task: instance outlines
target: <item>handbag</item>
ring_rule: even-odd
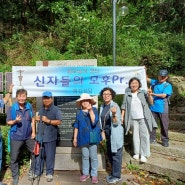
[[[33,152],[35,155],[39,155],[40,150],[40,146],[39,142],[35,141],[35,143],[34,147]]]
[[[90,132],[90,144],[98,144],[99,142],[99,135],[97,131],[95,130],[91,131]]]

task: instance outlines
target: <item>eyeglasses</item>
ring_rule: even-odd
[[[107,93],[104,93],[103,96],[110,96],[112,94],[109,93],[105,94]]]

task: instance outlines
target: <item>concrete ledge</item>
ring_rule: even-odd
[[[81,150],[80,148],[70,147],[57,147],[56,151],[55,162],[55,170],[80,170],[81,168],[81,160],[82,162],[81,155]],[[105,156],[102,154],[98,153],[98,171],[105,171]]]

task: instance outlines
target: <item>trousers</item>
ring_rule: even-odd
[[[168,113],[164,113],[152,112],[153,116],[157,123],[159,118],[159,121],[161,129],[161,139],[163,143],[168,143],[169,139],[168,134],[169,121],[169,117]],[[156,129],[153,129],[153,130],[150,135],[150,139],[151,141],[156,140]]]
[[[24,145],[27,149],[31,154],[31,162],[32,160],[31,166],[31,170],[35,169],[34,168],[35,158],[33,152],[34,145],[35,141],[32,139],[23,140],[19,141],[11,139],[10,144],[11,148],[10,153],[10,166],[12,174],[13,179],[14,178],[18,176],[19,176],[19,170],[18,161],[18,157],[21,151],[21,149]]]
[[[135,120],[132,120],[131,126],[133,133],[133,140],[134,154],[141,154],[141,156],[149,157],[150,155],[150,137],[148,128],[145,122],[145,119],[139,119]]]

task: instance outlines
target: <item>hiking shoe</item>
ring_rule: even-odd
[[[98,179],[97,176],[92,176],[92,184],[97,184],[98,183]]]
[[[91,176],[87,175],[83,175],[80,177],[80,181],[83,182],[84,182]]]
[[[132,157],[136,160],[139,160],[139,154],[136,154]]]
[[[142,163],[146,163],[147,162],[147,158],[143,156],[142,155],[140,160]]]
[[[169,147],[169,143],[168,142],[164,142],[163,144],[162,142],[162,146],[167,147]]]
[[[46,179],[47,177],[47,182],[51,182],[53,179],[53,175],[49,175],[51,174],[47,175],[47,176]]]
[[[112,184],[114,184],[122,180],[122,178],[112,177],[114,176],[110,177],[107,181],[107,183]]]

